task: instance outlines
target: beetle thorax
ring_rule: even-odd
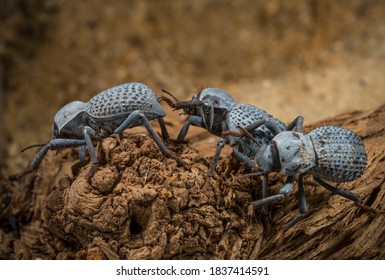
[[[53,138],[62,137],[73,135],[75,138],[81,131],[80,127],[84,126],[83,117],[87,104],[79,101],[73,101],[60,109],[55,115],[54,120]]]
[[[230,110],[236,103],[231,95],[230,95],[224,91],[214,88],[206,88],[195,97],[195,98],[199,98],[200,100],[205,102],[208,106],[218,109],[225,109]]]
[[[286,131],[274,137],[270,145],[263,145],[257,155],[257,161],[260,168],[266,171],[277,171],[286,176],[295,176],[303,173],[314,167],[316,163],[316,158],[311,138],[301,133]]]

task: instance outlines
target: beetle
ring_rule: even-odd
[[[187,101],[180,101],[173,95],[169,92],[163,89],[162,91],[173,98],[174,102],[169,98],[161,95],[160,100],[165,102],[175,110],[183,109],[184,113],[190,116],[182,127],[176,141],[183,142],[189,129],[190,125],[198,126],[207,130],[214,135],[219,136],[215,153],[209,172],[209,176],[212,176],[224,145],[228,144],[231,146],[236,157],[253,169],[257,169],[252,158],[257,151],[258,145],[247,138],[240,138],[229,135],[223,136],[223,131],[237,131],[239,126],[246,126],[262,120],[269,119],[277,125],[280,129],[284,130],[287,128],[285,124],[272,116],[263,110],[248,104],[240,104],[236,103],[231,95],[222,90],[214,88],[206,88],[193,96],[191,100]],[[273,138],[273,134],[264,124],[254,129],[251,133],[257,141],[259,145],[268,142]]]
[[[168,149],[156,133],[149,122],[151,120],[157,119],[161,129],[163,139],[167,140],[169,136],[163,118],[166,114],[159,102],[156,95],[149,87],[142,83],[134,82],[119,85],[103,91],[96,95],[87,102],[75,101],[69,103],[63,107],[56,113],[52,130],[52,138],[48,143],[44,144],[31,145],[23,150],[37,146],[42,146],[41,150],[37,154],[30,167],[16,176],[19,177],[37,169],[39,165],[45,156],[48,150],[56,150],[61,148],[74,147],[80,147],[80,161],[84,161],[85,157],[85,146],[88,149],[93,165],[86,176],[90,178],[95,171],[98,161],[94,149],[92,140],[100,140],[112,134],[118,134],[121,140],[123,137],[123,131],[126,129],[144,125],[151,137],[155,142],[163,154],[173,159],[181,166],[186,166],[184,161]]]
[[[266,120],[260,121],[246,127],[240,128],[241,132],[237,131],[231,134],[241,137],[245,135],[249,138],[253,138],[249,132],[261,125],[265,125],[275,132],[274,138],[268,143],[261,145],[256,155],[256,161],[260,169],[265,173],[264,184],[263,188],[267,188],[267,178],[269,172],[278,172],[288,178],[277,194],[273,195],[251,202],[248,208],[248,213],[250,217],[256,207],[269,205],[286,197],[292,193],[294,179],[298,184],[298,208],[299,214],[282,227],[285,231],[304,218],[309,211],[305,195],[303,178],[305,174],[311,174],[317,183],[333,193],[351,200],[359,207],[376,213],[381,212],[363,204],[360,195],[330,185],[327,181],[339,183],[352,181],[362,176],[367,164],[367,156],[364,144],[361,138],[351,130],[337,126],[319,126],[307,134],[302,133],[303,117],[299,116],[289,125],[287,130],[282,130],[273,122]],[[290,130],[295,127],[295,131]]]

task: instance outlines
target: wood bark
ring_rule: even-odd
[[[168,144],[170,148],[182,157],[189,165],[189,170],[177,166],[173,160],[162,156],[154,143],[146,134],[128,134],[122,141],[110,136],[99,144],[99,159],[103,162],[89,183],[84,177],[91,165],[81,166],[76,162],[72,167],[72,176],[70,169],[77,156],[75,150],[64,150],[56,154],[50,153],[38,171],[17,183],[5,182],[8,188],[13,187],[13,207],[21,228],[22,240],[14,240],[5,220],[0,231],[1,240],[5,247],[1,253],[1,258],[86,259],[385,259],[385,214],[364,211],[345,198],[332,194],[320,186],[306,185],[305,191],[310,210],[306,217],[282,235],[281,227],[297,214],[298,205],[296,188],[292,195],[270,206],[267,217],[258,208],[251,220],[247,214],[247,207],[250,202],[259,198],[261,194],[261,183],[259,177],[241,177],[250,170],[231,156],[222,156],[214,178],[207,177],[210,161],[201,152],[184,145],[175,146]],[[304,127],[307,132],[320,125],[340,125],[354,131],[363,138],[368,156],[368,166],[362,177],[352,182],[334,185],[360,195],[366,205],[379,210],[385,210],[385,105],[373,110],[351,112]],[[269,181],[271,194],[277,193],[285,178],[277,174],[271,174]]]

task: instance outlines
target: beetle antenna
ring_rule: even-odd
[[[174,99],[176,103],[179,103],[179,100],[172,94],[168,91],[164,89],[162,89],[162,93],[163,92],[167,94]]]
[[[175,110],[176,106],[177,103],[173,103],[171,99],[165,96],[160,96],[158,99],[159,102],[163,102],[162,101],[166,102],[169,106]]]
[[[189,108],[193,108],[204,105],[203,104],[203,102],[199,100],[180,101],[176,101],[176,103],[173,103],[171,99],[165,96],[162,96],[157,100],[166,102],[169,106],[175,110],[177,110]],[[175,97],[173,98],[176,100],[177,100]]]
[[[169,90],[162,89],[162,91],[172,97],[172,99],[174,99],[176,103],[179,103],[178,97],[177,99],[171,92],[167,91]]]
[[[21,150],[21,152],[23,152],[31,148],[38,147],[42,147],[46,145],[46,143],[42,144],[34,144],[26,147]]]

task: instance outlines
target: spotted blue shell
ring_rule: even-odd
[[[148,119],[152,119],[166,116],[165,112],[159,103],[156,95],[149,87],[141,83],[132,82],[113,87],[104,91],[103,91],[92,98],[88,101],[86,111],[89,115],[95,118],[101,118],[118,117],[123,115],[127,115],[136,110],[142,110]]]
[[[367,165],[367,156],[364,144],[361,138],[351,130],[335,126],[322,126],[315,129],[308,134],[312,140],[316,154],[316,166],[310,171],[313,175],[322,179],[329,180],[335,182],[346,182],[354,180],[360,177],[363,173]]]

